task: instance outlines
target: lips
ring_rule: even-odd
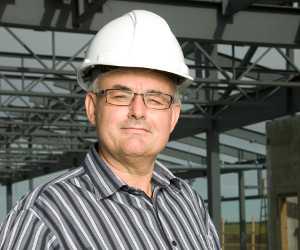
[[[133,131],[134,133],[134,131],[139,132],[150,132],[148,129],[139,127],[124,127],[121,129],[129,131]]]
[[[143,121],[127,121],[122,124],[121,124],[120,128],[125,131],[136,133],[143,133],[148,132],[146,133],[151,133],[151,130],[149,126]]]

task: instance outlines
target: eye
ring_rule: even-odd
[[[157,96],[149,96],[147,100],[148,100],[148,103],[160,105],[164,102],[163,99]]]
[[[130,91],[122,90],[110,90],[109,93],[109,97],[114,100],[123,101],[130,100],[132,95]]]
[[[151,94],[147,94],[147,101],[148,105],[159,106],[168,106],[169,104],[169,100],[170,102],[169,96],[162,94],[153,94],[149,93]]]

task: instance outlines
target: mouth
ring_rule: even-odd
[[[147,133],[151,132],[147,129],[138,127],[125,127],[121,129],[125,131],[127,132],[134,133]]]

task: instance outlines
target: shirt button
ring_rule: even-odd
[[[172,244],[175,248],[177,246],[177,242],[174,240],[173,239]]]

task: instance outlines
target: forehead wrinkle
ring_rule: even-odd
[[[114,84],[112,87],[112,89],[118,89],[132,91],[134,92],[133,89],[125,85],[119,84]],[[157,89],[147,89],[142,92],[144,93],[154,93],[165,94],[165,92],[163,92]],[[168,92],[167,94],[169,94]]]
[[[143,82],[138,83],[136,87],[140,90],[142,89],[144,93],[145,92],[156,92],[163,93],[174,94],[176,90],[176,85],[164,74],[160,72],[147,69],[139,69],[134,68],[130,69],[123,68],[119,68],[105,73],[101,75],[96,79],[96,83],[97,87],[99,87],[103,84],[105,84],[105,82],[110,81],[109,79],[117,77],[118,75],[121,77],[126,77],[126,75],[134,75],[138,76],[144,73],[143,77],[151,78],[151,75],[153,75],[153,78],[157,80],[158,78],[156,77],[161,77],[162,81],[162,84],[166,87],[165,91],[161,91],[161,88],[165,89],[164,88],[163,86],[158,86],[157,89],[149,88],[147,88],[147,84],[143,84]],[[132,87],[128,85],[127,85],[125,81],[124,83],[120,83],[114,84],[110,87],[108,88],[115,88],[126,89],[134,91]]]

